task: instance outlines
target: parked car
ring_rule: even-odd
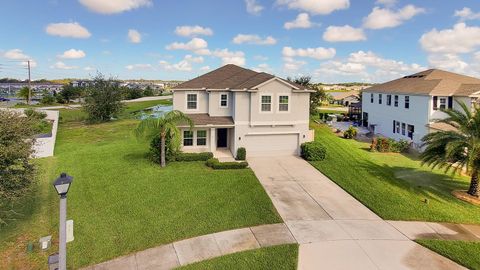
[[[0,102],[6,102],[10,101],[10,100],[6,98],[0,97]]]

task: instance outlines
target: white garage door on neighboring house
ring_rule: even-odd
[[[245,135],[245,145],[247,156],[266,156],[289,155],[299,155],[299,151],[298,134],[258,134],[253,135]]]

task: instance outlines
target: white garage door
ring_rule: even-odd
[[[249,135],[245,136],[245,147],[247,151],[247,156],[266,156],[289,155],[299,155],[298,134],[280,134],[276,135],[272,134],[267,135]]]

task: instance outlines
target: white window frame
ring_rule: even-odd
[[[447,102],[448,102],[448,98],[446,97],[438,97],[438,104],[437,108],[440,110],[444,110],[448,107]],[[442,106],[442,104],[443,105],[443,109]],[[442,103],[443,100],[443,104]]]
[[[208,144],[208,131],[205,129],[198,129],[200,130],[196,130],[195,134],[196,136],[195,141],[195,145],[198,146],[207,146]],[[205,137],[199,137],[198,134],[199,131],[204,131],[205,133]],[[200,144],[198,144],[198,139],[205,139],[205,143],[204,145]]]
[[[291,109],[291,95],[288,93],[280,93],[278,94],[277,95],[277,99],[278,103],[276,107],[277,107],[277,113],[289,113]],[[281,111],[280,108],[281,103],[280,102],[280,97],[282,96],[287,96],[288,98],[288,104],[287,102],[288,110],[286,111]],[[273,102],[273,99],[272,100]]]
[[[273,109],[274,103],[273,95],[271,94],[260,94],[259,97],[259,109],[260,113],[266,113],[264,114],[273,113]],[[270,110],[268,111],[263,111],[262,108],[262,97],[264,96],[269,96],[270,98]]]
[[[222,108],[228,108],[229,102],[229,97],[228,93],[220,93],[219,98],[219,107]],[[224,94],[227,98],[226,99],[226,105],[224,106],[222,106],[222,97]]]
[[[195,146],[195,133],[194,131],[184,130],[182,132],[182,145],[185,147],[191,147]],[[192,144],[190,145],[185,145],[185,132],[189,132],[192,134],[191,141],[192,139]],[[188,139],[190,139],[189,137]]]
[[[187,92],[185,98],[185,107],[186,111],[198,111],[199,109],[199,97],[198,93],[192,92]],[[189,101],[188,100],[188,96],[190,95],[195,95],[196,97],[196,108],[194,109],[189,109],[188,106]]]

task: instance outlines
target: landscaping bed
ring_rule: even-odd
[[[311,127],[315,129],[315,140],[320,142],[326,149],[327,155],[324,161],[310,162],[315,167],[364,204],[385,219],[400,220],[418,220],[444,222],[480,224],[480,207],[462,201],[456,198],[450,193],[454,190],[464,190],[468,188],[469,179],[458,175],[444,174],[442,170],[434,170],[420,165],[420,161],[413,156],[397,153],[388,153],[370,152],[370,143],[365,143],[352,140],[346,140],[338,137],[325,125],[312,123]]]

